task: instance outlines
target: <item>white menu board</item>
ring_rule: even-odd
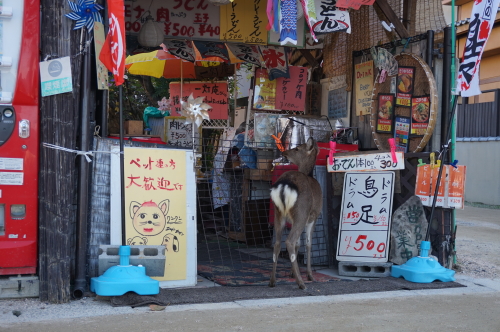
[[[384,172],[349,172],[345,174],[340,222],[336,259],[340,261],[388,262],[389,253],[390,229],[395,174],[391,171]]]

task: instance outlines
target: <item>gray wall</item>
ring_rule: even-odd
[[[456,152],[456,158],[461,165],[467,165],[465,191],[465,200],[469,202],[476,202],[494,205],[500,205],[500,137],[492,137],[490,138],[473,138],[474,142],[469,138],[461,139],[457,139]]]

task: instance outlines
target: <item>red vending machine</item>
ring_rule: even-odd
[[[38,196],[39,143],[39,63],[40,19],[40,7],[39,0],[0,0],[0,275],[36,274],[37,268]]]

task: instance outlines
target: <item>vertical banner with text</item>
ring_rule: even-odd
[[[356,114],[357,116],[370,114],[370,109],[372,100],[373,80],[373,61],[372,60],[355,65],[355,87],[356,109]]]
[[[166,260],[164,276],[156,279],[161,280],[181,280],[186,279],[187,255],[186,178],[186,160],[185,151],[172,149],[156,149],[125,147],[124,152],[124,168],[125,204],[124,211],[126,218],[125,233],[128,244],[133,242],[148,245],[164,245]]]

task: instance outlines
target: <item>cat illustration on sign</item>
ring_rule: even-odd
[[[151,200],[147,202],[141,203],[134,201],[130,202],[129,212],[132,219],[133,227],[140,235],[153,236],[160,234],[164,230],[167,223],[166,219],[169,209],[169,199],[166,199],[157,204]]]
[[[127,239],[127,245],[147,245],[148,240],[146,237],[142,237],[136,236],[135,237]]]

